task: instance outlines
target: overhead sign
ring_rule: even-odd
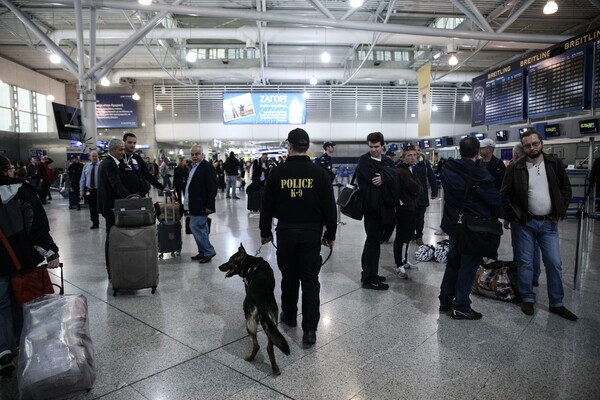
[[[97,94],[96,99],[96,110],[97,128],[138,128],[137,103],[132,97],[132,94]]]
[[[223,93],[223,120],[225,124],[284,124],[301,125],[306,123],[306,103],[301,93]]]
[[[419,103],[418,112],[418,137],[425,137],[430,136],[431,116],[431,90],[430,86],[431,82],[431,64],[427,63],[418,70],[418,99]]]

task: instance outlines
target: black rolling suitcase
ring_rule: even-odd
[[[164,219],[161,218],[158,227],[158,240],[159,258],[162,259],[164,253],[171,253],[173,256],[180,255],[182,246],[182,228],[181,223],[177,218],[178,212],[177,207],[178,203],[175,202],[174,196],[174,192],[171,192],[171,202],[167,203],[167,193],[164,194]]]
[[[259,189],[251,192],[247,194],[248,199],[247,202],[247,209],[251,211],[260,211],[261,207],[261,202],[263,191],[262,187]]]

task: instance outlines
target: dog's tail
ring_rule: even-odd
[[[274,318],[268,310],[259,310],[259,316],[261,324],[266,334],[276,347],[280,349],[285,355],[290,355],[290,349],[288,344],[286,340],[283,336],[278,329],[276,324],[273,320],[277,318],[276,313]]]

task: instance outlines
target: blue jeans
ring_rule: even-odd
[[[471,305],[470,294],[475,278],[477,269],[481,263],[482,257],[469,255],[461,255],[458,250],[457,245],[457,236],[449,236],[449,251],[447,257],[447,262],[439,296],[441,306],[451,306],[459,311],[468,312],[471,310],[470,303]]]
[[[533,282],[539,282],[539,278],[541,273],[541,267],[540,250],[537,241],[535,243],[535,247],[533,255]],[[518,243],[517,234],[511,230],[511,242],[513,249],[513,260],[518,263]]]
[[[198,253],[202,256],[211,256],[217,253],[209,240],[209,236],[207,220],[208,216],[195,216],[191,215],[190,218],[190,228],[197,245],[198,249]]]
[[[227,175],[226,178],[226,196],[236,197],[236,183],[237,177],[233,175]],[[231,188],[231,192],[230,194],[230,190]]]
[[[16,317],[19,310],[16,309],[12,300],[12,294],[9,276],[0,276],[0,353],[9,350],[15,354],[16,351],[18,337],[20,336],[20,323]]]
[[[523,227],[517,220],[511,224],[514,235],[516,232],[518,243],[518,258],[519,264],[518,268],[519,284],[519,289],[523,302],[536,302],[536,295],[533,291],[532,283],[534,274],[534,259],[535,241],[539,244],[543,261],[546,268],[547,286],[549,301],[551,307],[559,307],[563,305],[563,301],[564,293],[562,281],[562,265],[560,255],[560,246],[558,232],[558,224],[548,220],[543,221],[533,220],[528,220],[527,225]]]

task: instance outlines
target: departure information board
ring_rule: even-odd
[[[521,69],[516,71],[499,76],[486,82],[485,113],[485,120],[487,125],[520,121],[524,119],[524,70]]]
[[[600,107],[600,41],[597,41],[595,47],[594,63],[595,67],[594,88],[594,107]]]
[[[536,118],[559,113],[584,109],[585,103],[584,89],[585,73],[585,63],[586,53],[585,49],[578,49],[545,60],[529,67],[528,74],[528,94],[528,118]]]

